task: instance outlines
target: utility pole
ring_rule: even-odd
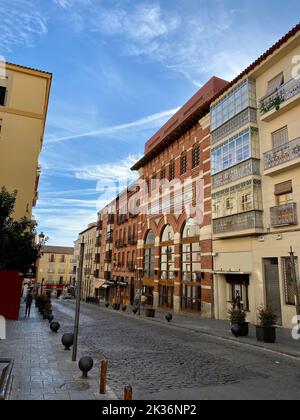
[[[294,253],[292,247],[291,248],[290,252],[291,264],[291,272],[292,282],[294,283],[295,293],[296,315],[300,316],[300,302],[298,282],[295,263],[295,258]]]
[[[80,245],[80,258],[79,265],[78,282],[77,286],[76,307],[75,317],[74,330],[74,342],[73,349],[72,362],[76,362],[77,358],[78,338],[79,329],[80,313],[81,296],[82,284],[83,271],[84,253],[84,251],[85,245],[83,241]]]

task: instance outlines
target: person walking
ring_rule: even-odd
[[[31,290],[27,295],[25,302],[26,302],[26,306],[25,317],[30,317],[31,308],[33,300],[33,296]]]

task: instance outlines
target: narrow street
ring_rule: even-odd
[[[221,340],[199,333],[183,330],[169,324],[160,324],[119,312],[114,312],[105,308],[84,304],[81,310],[80,353],[92,356],[97,364],[105,356],[109,361],[108,384],[118,396],[122,398],[124,385],[132,384],[135,399],[245,399],[299,399],[300,360],[270,353],[266,351]],[[75,303],[54,301],[54,315],[62,324],[61,333],[72,331]]]

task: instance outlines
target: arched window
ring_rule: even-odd
[[[175,274],[174,272],[175,268],[175,256],[174,235],[174,231],[171,225],[167,225],[164,230],[161,239],[162,244],[161,249],[161,279],[166,280],[174,280]]]
[[[182,309],[186,310],[201,311],[201,301],[202,297],[201,282],[201,259],[200,236],[200,230],[199,226],[194,219],[189,219],[186,223],[182,235],[182,271],[183,275],[182,292]]]
[[[147,279],[148,278],[154,277],[155,273],[155,235],[153,231],[149,230],[145,240],[144,255],[144,275]]]
[[[189,219],[186,223],[183,231],[182,238],[182,263],[183,281],[197,281],[201,270],[201,262],[200,235],[200,230],[199,226],[194,219]]]

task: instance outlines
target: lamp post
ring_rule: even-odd
[[[298,316],[299,318],[300,314],[300,304],[299,299],[300,299],[299,295],[298,278],[297,280],[296,267],[295,258],[292,246],[290,250],[291,268],[291,276],[293,284],[294,284],[295,294],[296,313]],[[300,319],[299,322],[300,324]]]
[[[76,362],[77,356],[78,338],[79,328],[80,314],[81,296],[82,284],[83,270],[84,254],[84,250],[85,244],[83,241],[80,245],[80,258],[79,265],[78,278],[77,285],[76,308],[75,316],[74,329],[74,341],[72,359],[73,362]]]

